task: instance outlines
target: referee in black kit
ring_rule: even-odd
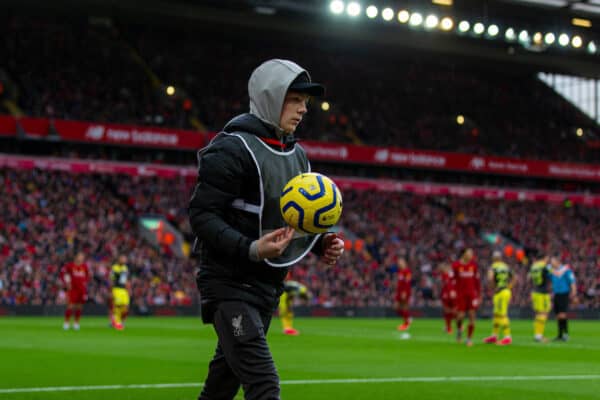
[[[568,326],[568,310],[570,301],[577,303],[577,292],[575,276],[571,267],[567,264],[561,262],[560,255],[556,254],[551,259],[552,273],[551,277],[552,281],[554,312],[556,316],[558,328],[558,332],[557,337],[552,341],[568,341],[569,337]]]
[[[292,177],[311,170],[305,152],[292,135],[307,112],[307,102],[310,97],[324,95],[324,87],[312,82],[307,71],[291,61],[274,59],[265,62],[254,70],[248,82],[251,112],[234,117],[207,147],[199,152],[199,177],[189,205],[190,224],[197,239],[195,249],[201,255],[197,283],[201,296],[202,319],[206,323],[213,324],[218,337],[218,344],[199,400],[232,400],[242,385],[247,400],[275,400],[280,398],[279,378],[266,339],[272,314],[283,291],[283,282],[289,268],[311,251],[323,257],[325,262],[333,265],[343,253],[343,241],[331,233],[322,235],[298,235],[284,223],[279,210],[279,199],[282,188]]]

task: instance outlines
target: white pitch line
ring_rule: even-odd
[[[414,383],[425,382],[429,383],[448,382],[462,382],[523,381],[553,381],[558,380],[562,381],[575,380],[600,380],[600,375],[564,375],[550,376],[490,376],[422,377],[368,378],[299,380],[286,380],[280,381],[281,385],[302,385],[335,384],[376,383]],[[103,390],[136,389],[160,389],[194,387],[198,388],[203,387],[201,383],[193,382],[195,383],[174,383],[152,384],[111,385],[97,386],[75,386],[53,387],[25,388],[12,388],[0,389],[0,394],[23,393],[46,392],[88,391]]]
[[[131,389],[159,389],[174,388],[197,387],[202,387],[202,384],[196,382],[194,383],[175,383],[153,384],[140,384],[118,385],[79,386],[48,387],[30,388],[18,388],[0,389],[0,394],[17,393],[51,392],[85,391],[108,390]]]
[[[293,385],[296,384],[336,384],[369,383],[400,383],[423,382],[461,382],[478,381],[482,382],[491,381],[526,381],[537,380],[541,381],[552,380],[589,380],[600,379],[600,375],[565,375],[563,376],[469,376],[447,377],[414,377],[382,378],[330,379],[322,380],[304,380],[282,381],[281,384]]]

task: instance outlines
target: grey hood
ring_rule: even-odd
[[[253,72],[248,82],[248,92],[250,100],[250,113],[269,125],[274,127],[279,135],[283,135],[283,130],[279,127],[281,113],[286,93],[290,85],[299,75],[304,74],[310,79],[308,72],[294,62],[280,59],[273,59],[265,62],[256,68]]]

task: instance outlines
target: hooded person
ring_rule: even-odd
[[[218,337],[216,352],[211,362],[199,400],[233,399],[242,385],[247,400],[279,399],[279,379],[266,339],[272,315],[282,294],[288,269],[311,251],[323,257],[325,262],[334,264],[343,252],[343,241],[333,234],[315,235],[298,235],[284,223],[279,210],[279,199],[281,191],[289,179],[301,173],[310,171],[310,165],[304,151],[294,138],[294,131],[307,112],[307,102],[310,96],[323,96],[324,86],[312,82],[308,72],[291,61],[275,59],[264,62],[254,70],[248,82],[250,112],[234,117],[198,156],[198,181],[189,204],[189,220],[195,237],[194,252],[199,255],[199,266],[196,279],[201,299],[202,321],[213,325]]]

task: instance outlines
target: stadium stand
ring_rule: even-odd
[[[414,148],[561,160],[594,161],[599,152],[574,134],[577,127],[597,132],[597,125],[536,78],[535,71],[478,64],[476,60],[417,52],[390,52],[385,48],[353,48],[350,44],[306,41],[287,33],[276,35],[262,31],[223,32],[216,40],[200,41],[196,38],[211,33],[200,28],[190,31],[169,27],[146,27],[108,21],[91,24],[84,21],[60,21],[4,16],[0,51],[8,56],[1,66],[21,92],[17,103],[27,115],[99,121],[112,121],[189,128],[192,115],[197,116],[203,128],[218,130],[234,115],[247,109],[246,81],[253,67],[263,60],[274,57],[293,59],[306,66],[327,86],[330,109],[326,112],[315,102],[311,116],[300,129],[300,136],[306,138]],[[173,85],[174,96],[165,95],[166,84]],[[464,116],[464,124],[457,124],[457,115]],[[361,60],[367,57],[373,61],[366,66]]]
[[[393,260],[398,255],[406,255],[415,274],[413,306],[438,305],[439,289],[436,267],[441,262],[456,258],[465,246],[474,247],[480,267],[487,268],[493,247],[483,239],[482,232],[498,232],[523,246],[531,256],[560,250],[579,278],[580,307],[585,308],[600,308],[600,241],[594,233],[600,230],[600,209],[580,206],[566,208],[560,204],[472,199],[446,196],[420,196],[404,193],[346,190],[344,194],[344,213],[341,225],[348,239],[348,253],[337,266],[329,268],[319,264],[315,257],[308,258],[292,270],[291,277],[307,284],[313,294],[313,303],[328,306],[388,306],[392,303],[396,269]],[[185,205],[194,181],[181,178],[177,180],[152,177],[133,177],[122,175],[84,175],[39,170],[26,171],[4,168],[0,172],[0,183],[5,190],[0,202],[0,263],[7,266],[0,275],[2,285],[0,301],[5,304],[63,304],[66,298],[59,281],[59,270],[79,249],[87,253],[94,278],[90,286],[90,302],[105,303],[108,287],[108,269],[119,253],[129,254],[135,303],[137,307],[165,304],[190,304],[197,301],[193,270],[195,261],[180,259],[145,242],[136,231],[137,217],[148,213],[164,215],[184,233],[189,233]],[[511,263],[517,272],[518,282],[514,290],[514,305],[525,306],[529,304],[529,284],[526,267],[512,258]]]

